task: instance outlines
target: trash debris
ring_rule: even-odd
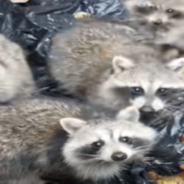
[[[29,1],[30,0],[10,0],[11,2],[16,3],[25,3]]]

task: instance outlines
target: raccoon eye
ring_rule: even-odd
[[[140,96],[144,94],[144,90],[140,87],[132,87],[131,89],[130,87],[132,95],[136,96]]]
[[[171,9],[167,9],[166,12],[166,13],[170,14],[171,19],[172,18],[174,18],[178,19],[183,17],[183,13],[179,11]]]
[[[157,90],[157,94],[161,96],[163,96],[167,95],[168,91],[168,89],[166,88],[160,88]]]
[[[132,144],[132,142],[131,138],[127,137],[120,137],[119,140],[121,142],[129,144]]]
[[[166,12],[170,14],[176,12],[172,9],[167,9]]]
[[[95,141],[97,142],[94,142],[90,145],[95,149],[99,149],[105,144],[104,141]]]

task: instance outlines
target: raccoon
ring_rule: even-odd
[[[165,34],[172,38],[172,36],[168,32],[177,26],[175,25],[178,24],[182,25],[183,20],[184,16],[183,12],[184,8],[183,7],[184,3],[183,0],[178,0],[177,3],[173,0],[164,1],[162,0],[127,0],[123,1],[125,5],[130,11],[130,18],[125,23],[144,35],[146,40],[148,36],[153,38],[148,40],[155,48],[159,50],[165,59],[169,59],[177,57],[180,55],[179,51],[177,48],[171,47],[167,45],[158,45],[157,42],[155,44],[155,40],[159,40],[164,38]]]
[[[11,101],[15,99],[16,98],[21,98],[31,96],[35,89],[35,86],[32,74],[28,65],[26,61],[24,53],[21,47],[4,36],[4,35],[0,34],[0,52],[1,50],[0,59],[0,71],[1,75],[0,82],[0,103],[6,103]]]
[[[138,112],[135,108],[126,112],[131,114],[118,120],[107,118],[103,118],[83,119],[68,115],[72,112],[66,113],[65,109],[60,108],[60,118],[50,118],[50,116],[56,116],[53,111],[44,115],[46,111],[51,109],[43,110],[41,114],[38,107],[32,107],[32,112],[28,109],[26,114],[18,108],[12,106],[12,111],[6,107],[0,109],[2,115],[0,118],[0,149],[1,153],[0,158],[0,184],[3,180],[8,182],[13,181],[27,181],[28,184],[31,178],[39,178],[45,175],[54,173],[64,177],[68,175],[73,177],[80,181],[90,180],[95,182],[101,180],[106,180],[118,175],[122,170],[126,170],[126,165],[135,160],[145,161],[146,157],[145,157],[156,141],[157,132],[154,130],[138,122]],[[39,111],[39,115],[35,112]],[[7,113],[4,112],[6,108]],[[35,115],[32,113],[34,111]]]
[[[180,18],[182,17],[176,16],[176,14],[169,13],[170,9],[168,7],[168,10],[165,6],[161,6],[167,4],[167,2],[150,0],[124,0],[122,3],[129,9],[130,13],[130,17],[122,22],[125,24],[135,30],[136,30],[137,33],[142,34],[142,39],[144,36],[144,43],[156,49],[162,56],[165,60],[169,60],[180,56],[180,53],[178,49],[169,45],[165,44],[158,44],[163,38],[164,37],[170,33],[168,33],[174,26],[175,28],[176,22],[183,20]]]
[[[161,26],[163,24],[168,25],[172,25],[172,23],[174,23],[179,20],[182,20],[184,17],[184,4],[183,0],[177,0],[177,2],[173,0],[163,1],[165,0],[152,0],[153,3],[155,7],[155,11],[152,14],[152,16],[150,16],[149,20],[158,24],[158,22]]]
[[[183,7],[184,3],[182,0],[178,0],[177,3],[173,0],[163,1],[165,0],[126,0],[122,2],[127,6],[127,7],[130,11],[131,17],[141,19],[153,26],[161,28],[162,27],[163,29],[163,27],[167,28],[177,21],[180,20],[182,20],[184,17],[184,9]]]
[[[136,44],[126,34],[122,33],[123,29],[120,25],[101,21],[91,22],[89,21],[80,22],[66,32],[60,32],[55,35],[52,40],[51,49],[48,60],[48,64],[52,75],[60,84],[61,88],[65,88],[72,94],[78,98],[93,104],[97,104],[100,106],[104,106],[110,109],[114,109],[118,110],[133,104],[144,111],[155,112],[163,109],[165,99],[169,93],[170,89],[177,88],[183,88],[183,81],[177,74],[173,65],[178,65],[182,64],[178,60],[171,61],[166,64],[160,60],[160,56],[154,49],[138,42]]]

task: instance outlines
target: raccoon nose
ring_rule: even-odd
[[[153,24],[157,26],[162,25],[162,20],[160,19],[156,19],[158,20],[153,21]]]
[[[154,109],[150,106],[144,106],[139,110],[144,113],[149,113],[154,112]]]
[[[113,159],[111,160],[117,161],[121,161],[126,159],[127,157],[127,155],[125,153],[121,152],[117,152],[113,153],[111,157]]]

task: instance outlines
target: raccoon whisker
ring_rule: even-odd
[[[97,166],[98,165],[103,165],[105,162],[101,160],[99,160],[95,162]]]
[[[142,153],[149,151],[148,149],[138,149],[134,151],[141,153],[144,152]]]
[[[172,107],[176,108],[180,106],[179,105],[178,103],[174,104],[171,104],[167,106],[166,105],[166,109],[172,108]]]
[[[166,108],[173,107],[178,107],[182,105],[184,101],[184,100],[180,100],[182,101],[176,99],[174,102],[172,101],[167,102]]]
[[[99,161],[95,161],[93,164],[93,167],[96,168],[98,166],[102,166],[105,162],[101,160],[97,160]]]
[[[88,154],[84,154],[81,153],[77,155],[80,156],[86,156],[93,157],[94,158],[98,156],[96,155]]]
[[[100,159],[99,158],[96,162],[97,164],[101,164],[102,165],[106,163],[106,162]]]
[[[125,164],[123,164],[120,171],[123,172],[121,171],[125,171],[129,169],[129,166]]]
[[[140,154],[144,154],[150,151],[149,149],[141,149],[143,150],[139,149],[141,150],[135,150]]]
[[[102,161],[98,163],[98,166],[102,166],[106,164],[106,162]]]
[[[180,110],[181,108],[181,106],[173,106],[172,105],[171,110]]]
[[[108,162],[101,160],[99,160],[95,162],[94,165],[97,166],[101,166],[107,163]]]
[[[142,148],[138,149],[136,149],[134,150],[140,153],[145,153],[150,151],[150,148]]]
[[[181,110],[181,106],[179,107],[180,106],[175,106],[171,105],[173,106],[166,107],[168,111],[168,112],[172,113],[176,111]],[[164,116],[164,115],[163,114],[163,116]]]
[[[135,150],[142,150],[145,149],[143,150],[147,149],[148,145],[144,145],[146,146],[143,146],[135,148]]]
[[[145,149],[143,150],[138,150],[140,154],[141,153],[144,154],[150,152],[150,149]]]

